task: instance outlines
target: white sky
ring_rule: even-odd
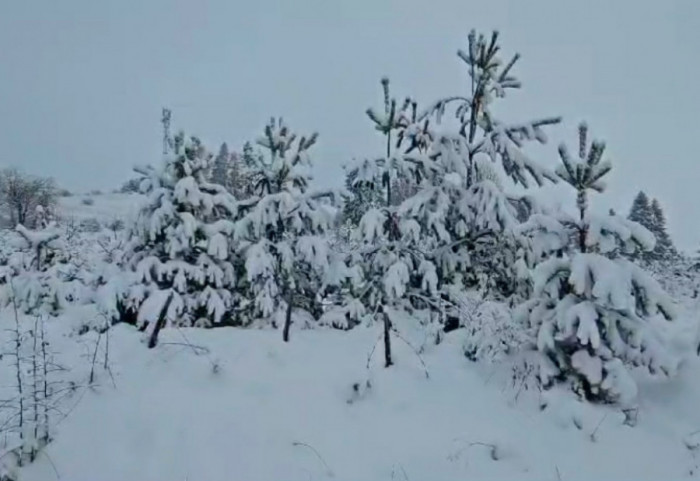
[[[525,86],[505,102],[504,119],[513,121],[562,114],[566,124],[551,131],[551,146],[530,151],[551,166],[556,160],[556,145],[563,140],[575,142],[575,125],[585,119],[596,136],[606,139],[615,168],[605,199],[596,200],[598,207],[626,213],[634,193],[640,189],[659,199],[666,210],[673,238],[681,248],[694,249],[700,241],[700,217],[695,210],[700,201],[698,155],[694,145],[700,136],[700,96],[696,87],[700,46],[700,0],[513,0],[509,1],[433,0],[243,0],[195,1],[173,0],[27,0],[3,4],[0,14],[0,164],[21,166],[28,172],[54,176],[63,186],[80,191],[114,188],[129,177],[132,164],[158,161],[161,148],[160,109],[164,104],[172,108],[174,125],[209,141],[213,150],[225,139],[234,147],[257,134],[270,115],[283,115],[290,125],[302,131],[319,130],[321,137],[315,156],[318,182],[337,185],[342,179],[340,164],[379,151],[380,143],[363,111],[380,102],[379,77],[389,75],[397,97],[410,94],[425,104],[443,95],[466,92],[466,76],[455,54],[471,28],[501,30],[504,50],[523,54],[517,72]]]

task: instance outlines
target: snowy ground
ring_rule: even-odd
[[[531,376],[523,381],[524,359],[508,359],[500,364],[475,364],[463,357],[463,331],[452,332],[440,346],[429,345],[422,356],[426,369],[413,350],[395,338],[395,367],[382,368],[382,344],[377,345],[369,370],[366,361],[380,334],[378,326],[359,328],[349,332],[293,329],[291,343],[283,343],[279,331],[224,328],[211,330],[164,330],[159,347],[148,351],[139,332],[127,325],[115,325],[109,336],[110,372],[98,367],[95,385],[86,386],[97,333],[78,334],[80,326],[101,321],[93,306],[73,307],[61,317],[47,320],[48,336],[59,363],[71,369],[59,375],[75,383],[76,389],[57,406],[55,438],[34,464],[20,470],[20,481],[92,481],[371,480],[402,481],[474,479],[485,480],[691,480],[700,473],[700,359],[693,357],[685,362],[674,380],[639,379],[639,405],[636,427],[628,426],[620,408],[583,404],[567,391],[538,392]],[[61,199],[61,214],[80,220],[95,218],[103,224],[130,215],[141,200],[137,195],[109,194],[94,196],[94,205],[83,205],[81,195]],[[669,289],[684,305],[684,311],[694,317],[699,305],[682,275]],[[0,400],[9,398],[14,379],[9,356],[0,357]],[[15,320],[10,312],[0,312],[1,347],[11,338],[4,329]],[[696,336],[691,327],[685,337],[689,342]],[[0,462],[5,448],[0,438]]]
[[[274,480],[395,480],[516,479],[538,480],[645,479],[687,479],[700,469],[691,433],[700,428],[700,361],[690,361],[673,381],[642,383],[637,426],[623,425],[624,415],[616,408],[585,405],[564,392],[550,392],[545,396],[512,380],[511,363],[490,367],[465,361],[458,332],[424,353],[429,379],[415,353],[399,341],[395,343],[397,365],[387,370],[381,367],[381,344],[375,351],[371,368],[366,370],[367,358],[380,332],[375,328],[360,328],[348,333],[329,330],[295,331],[290,344],[284,344],[278,331],[225,329],[207,330],[166,330],[157,349],[147,350],[135,329],[121,324],[110,332],[110,364],[113,376],[99,369],[96,388],[78,388],[61,409],[69,414],[58,426],[57,436],[36,463],[22,470],[22,480],[49,481],[58,478],[71,481]],[[65,321],[51,321],[52,345],[79,385],[85,384],[95,333],[79,336],[70,328],[95,315],[84,307]],[[0,384],[10,384],[11,369],[0,369]],[[188,343],[205,348],[209,352],[193,352]]]

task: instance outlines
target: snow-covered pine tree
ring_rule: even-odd
[[[670,261],[678,257],[678,253],[667,230],[665,214],[657,198],[652,200],[650,207],[651,219],[651,230],[656,238],[656,246],[653,252],[653,259],[663,261]]]
[[[256,152],[251,142],[247,140],[244,144],[242,151],[242,160],[244,167],[252,170],[256,168],[260,159],[260,153]]]
[[[229,180],[230,190],[237,199],[240,200],[249,198],[252,194],[251,178],[252,176],[250,171],[246,168],[240,155],[233,151],[230,155],[230,163]]]
[[[230,173],[231,169],[229,149],[225,142],[220,145],[219,153],[216,156],[211,167],[211,173],[210,180],[211,182],[222,186],[229,190],[230,190]]]
[[[653,215],[649,199],[647,195],[644,191],[639,191],[639,193],[635,196],[629,214],[627,218],[632,221],[638,223],[653,233],[654,229]],[[652,260],[653,256],[653,252],[634,252],[628,256],[634,259]]]
[[[416,233],[413,225],[399,225],[399,208],[394,201],[392,187],[399,177],[408,180],[410,173],[402,155],[394,155],[392,135],[399,130],[399,119],[403,114],[397,110],[397,101],[390,96],[389,78],[382,78],[382,83],[384,106],[382,114],[370,108],[365,112],[375,125],[375,129],[385,137],[386,156],[373,160],[366,160],[352,172],[353,178],[352,187],[357,191],[380,192],[385,196],[376,207],[370,207],[362,216],[353,236],[362,246],[354,252],[348,264],[362,267],[362,283],[349,284],[353,297],[364,306],[357,312],[371,312],[383,326],[384,352],[384,363],[387,368],[392,365],[391,331],[395,322],[392,318],[400,316],[411,308],[411,296],[423,298],[422,291],[429,290],[433,296],[437,295],[437,282],[434,263],[421,263],[425,258],[424,252],[414,246],[419,239],[409,234]],[[421,150],[427,147],[422,143],[410,146]],[[424,298],[431,304],[438,305],[437,299]],[[410,102],[406,102],[402,110],[406,111]],[[408,292],[408,287],[421,286]],[[410,139],[416,141],[420,138],[415,135]],[[415,103],[411,111],[416,112]],[[421,284],[423,276],[427,280]]]
[[[527,323],[536,331],[537,345],[543,356],[540,372],[540,380],[546,388],[555,381],[570,381],[576,392],[588,399],[624,403],[632,401],[636,395],[636,386],[628,371],[628,366],[643,366],[651,372],[673,373],[676,363],[659,336],[657,321],[674,319],[674,305],[657,282],[640,267],[621,256],[610,256],[617,251],[630,252],[636,249],[649,250],[654,247],[654,236],[638,223],[613,215],[596,216],[589,210],[589,191],[602,192],[605,188],[604,177],[611,169],[611,163],[603,158],[605,143],[594,141],[589,148],[586,125],[580,125],[578,158],[573,158],[564,144],[559,149],[562,164],[557,170],[558,176],[577,191],[576,217],[561,213],[555,216],[534,215],[520,228],[523,233],[530,236],[540,253],[549,254],[549,258],[538,265],[533,273],[535,286],[533,298],[520,307],[518,318]]]
[[[513,73],[513,69],[520,57],[517,53],[506,62],[502,57],[498,31],[494,31],[489,38],[472,30],[468,37],[468,50],[458,50],[458,56],[467,66],[470,89],[467,95],[456,95],[440,99],[418,117],[418,122],[433,118],[435,124],[442,124],[450,107],[458,132],[443,131],[435,135],[435,142],[446,162],[456,164],[452,168],[462,176],[465,188],[481,184],[503,207],[500,220],[485,232],[473,225],[468,229],[470,236],[478,235],[472,245],[465,245],[470,254],[469,269],[464,270],[464,281],[468,287],[477,287],[499,297],[510,297],[515,291],[517,282],[516,258],[523,255],[521,246],[511,236],[510,228],[532,212],[532,199],[522,196],[508,195],[500,178],[501,171],[516,184],[528,189],[533,182],[540,186],[547,180],[557,182],[556,176],[529,158],[522,150],[528,141],[547,142],[546,127],[560,122],[560,117],[550,117],[517,124],[505,123],[493,114],[492,108],[498,100],[504,99],[509,92],[521,88],[521,83]],[[476,216],[494,215],[494,204],[478,203],[472,209]]]
[[[236,322],[235,312],[238,301],[236,290],[236,259],[232,238],[238,213],[237,201],[224,187],[206,180],[211,157],[199,139],[179,133],[174,139],[172,153],[166,157],[164,166],[159,169],[147,168],[138,170],[144,177],[141,184],[141,191],[149,196],[130,231],[125,257],[127,267],[134,275],[136,283],[127,290],[124,301],[127,312],[136,313],[139,326],[148,328],[154,345],[158,330],[168,324],[180,326],[211,326]]]
[[[316,142],[317,134],[299,138],[280,120],[271,119],[258,143],[266,151],[265,155],[251,157],[255,163],[253,175],[256,196],[248,200],[250,208],[237,226],[236,237],[240,242],[245,256],[245,267],[250,298],[253,299],[249,313],[251,320],[264,319],[277,326],[276,317],[283,316],[283,339],[287,342],[295,310],[305,311],[315,317],[320,315],[318,297],[325,287],[335,281],[334,276],[343,275],[344,265],[333,256],[329,248],[327,234],[333,216],[324,203],[324,198],[332,203],[336,197],[332,191],[313,191],[309,189],[311,164],[308,151]]]
[[[0,302],[3,307],[12,304],[26,313],[44,313],[56,315],[71,301],[79,299],[82,285],[80,280],[68,277],[70,268],[61,237],[61,232],[55,223],[51,222],[43,228],[31,231],[20,224],[16,227],[15,249],[8,257],[6,265],[0,267]]]
[[[495,117],[491,109],[496,100],[504,98],[509,90],[520,89],[521,83],[511,72],[521,55],[516,54],[506,63],[501,57],[498,32],[494,31],[489,39],[471,30],[468,39],[468,51],[458,50],[458,56],[467,66],[471,91],[466,95],[455,95],[438,100],[418,118],[419,122],[431,116],[440,124],[449,107],[453,106],[453,115],[458,124],[459,136],[444,136],[442,142],[452,142],[451,153],[467,165],[467,186],[471,185],[477,180],[476,173],[479,168],[479,158],[485,158],[494,162],[499,161],[506,175],[516,183],[526,187],[530,186],[530,176],[539,186],[546,180],[556,181],[556,176],[527,157],[522,150],[525,142],[535,140],[543,144],[548,140],[543,128],[560,122],[560,117],[550,117],[519,124],[507,124]]]
[[[361,218],[368,209],[381,206],[385,204],[386,200],[383,190],[374,188],[374,186],[363,183],[356,183],[358,172],[357,168],[347,169],[345,183],[345,187],[349,195],[345,200],[342,213],[342,223],[353,227],[357,226]]]
[[[649,199],[644,191],[639,191],[639,192],[634,199],[627,219],[640,224],[647,229],[651,231],[653,228],[653,219]]]
[[[238,189],[235,194],[238,199],[246,199],[255,195],[254,181],[255,173],[259,166],[263,155],[260,150],[255,148],[251,142],[248,141],[244,143],[240,156],[236,156],[237,164],[237,169],[240,173],[237,177],[241,181],[237,183]]]
[[[538,184],[556,176],[527,158],[521,150],[526,140],[547,141],[542,128],[560,121],[555,118],[508,126],[495,119],[489,110],[493,97],[503,97],[508,89],[517,88],[521,85],[510,72],[517,58],[505,64],[498,57],[497,33],[488,41],[472,32],[469,37],[469,53],[460,52],[460,57],[467,63],[472,81],[471,97],[457,96],[441,100],[423,114],[418,116],[416,103],[408,99],[400,109],[389,93],[387,80],[382,81],[384,92],[384,113],[368,110],[369,116],[386,139],[386,157],[361,163],[355,184],[387,189],[385,207],[370,209],[363,217],[355,235],[366,244],[357,253],[355,263],[364,267],[364,285],[355,293],[369,311],[378,314],[385,330],[385,365],[392,365],[390,338],[391,331],[398,328],[394,319],[404,318],[423,309],[434,312],[444,326],[446,305],[443,301],[449,301],[466,288],[484,287],[500,276],[507,281],[496,285],[508,285],[516,275],[514,268],[516,247],[512,233],[519,216],[518,206],[494,183],[478,173],[480,161],[499,162],[504,170],[515,182],[527,187],[531,178]],[[392,201],[391,181],[397,177],[414,184],[415,193],[396,207]],[[457,132],[433,131],[431,121],[439,123],[448,105],[456,104]],[[392,136],[395,132],[397,140],[395,151]]]

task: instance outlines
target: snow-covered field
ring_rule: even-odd
[[[71,319],[56,319],[49,324],[53,346],[80,386],[60,407],[68,416],[58,424],[56,438],[34,464],[22,470],[20,479],[39,481],[61,479],[74,481],[169,480],[395,480],[514,479],[545,480],[638,479],[688,479],[700,466],[692,433],[700,428],[700,361],[689,361],[673,381],[642,383],[636,427],[624,425],[625,415],[613,407],[584,405],[567,392],[550,391],[544,395],[511,376],[515,361],[492,366],[469,363],[462,355],[459,330],[423,354],[429,377],[413,350],[397,342],[395,367],[382,368],[379,346],[368,370],[365,365],[379,332],[371,327],[344,333],[330,330],[294,331],[292,342],[283,344],[277,331],[224,328],[212,330],[166,330],[157,349],[147,350],[133,327],[118,326],[110,332],[109,373],[98,367],[95,387],[84,387],[96,336],[93,332],[79,337],[70,327],[92,317],[85,309]],[[10,383],[11,368],[1,370],[0,383]]]
[[[109,331],[108,370],[104,369],[106,338],[93,331],[82,333],[80,326],[103,323],[95,305],[74,306],[59,317],[45,320],[48,339],[57,363],[69,370],[60,372],[61,381],[71,387],[52,412],[53,440],[41,453],[36,462],[19,470],[18,480],[122,481],[221,480],[387,480],[521,479],[526,480],[655,479],[673,480],[694,477],[700,469],[700,359],[690,355],[675,378],[653,380],[638,372],[639,402],[637,409],[623,413],[620,407],[584,403],[566,388],[540,392],[527,354],[491,364],[471,362],[464,357],[464,329],[449,333],[440,345],[426,343],[420,356],[415,349],[421,339],[394,340],[395,367],[383,368],[379,326],[360,327],[348,332],[329,329],[293,330],[291,342],[283,343],[280,331],[269,329],[165,329],[155,350],[145,348],[144,335],[128,325],[118,325]],[[81,220],[95,218],[104,225],[116,218],[127,218],[141,199],[136,195],[108,194],[94,197],[94,205],[85,205],[79,196],[61,199],[61,215]],[[0,359],[0,385],[6,392],[16,376],[9,355]],[[680,295],[687,318],[698,305],[685,291]],[[0,316],[6,327],[15,321],[11,309]],[[691,342],[695,336],[692,320],[682,341]],[[87,381],[94,360],[96,378],[92,384]],[[31,316],[19,320],[31,329]],[[11,456],[5,454],[2,463],[10,464]]]
[[[57,214],[61,217],[66,218],[72,218],[78,221],[93,218],[103,222],[109,222],[116,219],[123,219],[135,213],[136,212],[143,197],[137,194],[113,193],[104,193],[106,194],[93,195],[89,194],[81,195],[74,195],[66,197],[60,197]],[[90,199],[87,202],[92,204],[86,204],[84,199]]]

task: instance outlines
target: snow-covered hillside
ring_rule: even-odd
[[[89,194],[60,197],[58,201],[57,215],[64,218],[73,219],[79,221],[87,219],[95,219],[103,223],[108,223],[116,219],[124,220],[127,217],[135,213],[143,199],[143,196],[133,193],[106,193],[97,195]]]

